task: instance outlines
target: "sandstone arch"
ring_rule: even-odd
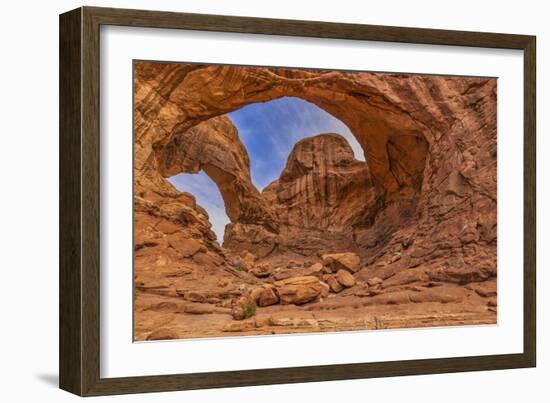
[[[409,315],[395,317],[398,327],[426,325],[426,311],[432,324],[496,323],[496,78],[446,77],[367,73],[358,73],[147,62],[135,62],[134,123],[135,144],[134,167],[134,251],[137,339],[155,338],[155,312],[170,313],[176,337],[218,335],[237,329],[249,331],[244,322],[229,322],[221,328],[221,321],[197,321],[195,314],[224,313],[257,285],[300,273],[300,282],[311,275],[326,279],[324,253],[356,253],[355,285],[330,299],[310,305],[303,313],[334,312],[337,324],[347,329],[350,323],[340,320],[361,305],[386,314],[394,307],[376,308],[377,304],[406,304]],[[368,167],[345,156],[346,151],[330,133],[307,140],[307,146],[293,150],[287,170],[274,185],[260,194],[249,183],[246,154],[224,115],[249,103],[269,101],[284,96],[294,96],[310,101],[347,124],[364,149]],[[219,186],[232,222],[225,234],[232,245],[220,246],[211,230],[207,212],[198,205],[191,193],[177,192],[165,178],[181,171],[204,170]],[[370,214],[346,214],[331,211],[329,202],[320,216],[303,214],[298,205],[271,208],[282,200],[296,200],[310,197],[300,187],[310,181],[316,186],[314,194],[336,194],[330,189],[368,189],[360,198],[335,202]],[[322,149],[326,140],[331,151],[339,149],[345,157],[329,155],[337,176],[352,172],[342,183],[313,179],[322,170],[311,169],[308,147]],[[269,266],[274,269],[268,280],[257,273],[269,273]],[[205,146],[217,148],[214,152],[200,152]],[[291,226],[297,222],[301,229],[293,234]],[[216,142],[206,141],[214,129]],[[359,181],[346,181],[358,172]],[[200,146],[191,140],[200,136]],[[273,329],[262,327],[266,335]]]
[[[315,134],[304,138],[295,144],[280,177],[259,193],[251,179],[249,156],[239,137],[237,130],[228,117],[224,115],[212,118],[176,135],[157,155],[158,173],[165,178],[184,172],[193,174],[203,171],[215,182],[223,197],[226,211],[231,223],[226,227],[224,246],[233,250],[253,250],[260,255],[271,252],[276,245],[304,250],[305,234],[322,237],[333,242],[337,240],[344,248],[354,248],[351,236],[353,226],[363,223],[374,213],[377,195],[368,166],[364,161],[356,160],[352,148],[345,138],[338,134]],[[341,233],[333,238],[321,233]],[[319,248],[321,242],[317,241],[312,245],[312,249]],[[282,225],[282,232],[279,238],[279,229]]]
[[[177,65],[139,64],[136,70],[136,80],[140,81],[141,93],[136,94],[136,133],[143,148],[137,150],[136,161],[137,177],[144,170],[151,169],[154,161],[150,158],[153,146],[159,154],[173,137],[188,130],[203,121],[232,111],[248,104],[272,100],[285,96],[294,96],[313,103],[342,121],[348,126],[363,148],[374,179],[382,190],[391,194],[400,190],[400,186],[391,171],[391,155],[387,151],[388,140],[395,134],[415,137],[419,145],[418,149],[409,142],[409,147],[414,147],[413,154],[427,150],[426,126],[418,120],[399,102],[391,102],[396,91],[403,91],[400,80],[392,76],[381,77],[375,74],[364,74],[359,81],[356,74],[319,71],[298,71],[290,69],[253,68],[222,66]],[[424,159],[414,160],[413,172],[422,172],[424,163]],[[410,99],[416,110],[418,100]]]
[[[196,173],[202,170],[215,182],[223,198],[227,215],[232,222],[238,222],[246,224],[255,224],[267,227],[270,231],[277,232],[277,224],[256,187],[252,183],[250,171],[250,163],[248,154],[238,135],[237,130],[227,116],[218,116],[197,125],[186,131],[177,133],[157,156],[158,172],[164,177],[172,176],[182,172],[191,173]]]
[[[496,216],[493,212],[496,199],[496,161],[494,157],[496,126],[496,80],[482,78],[466,78],[324,71],[182,64],[140,63],[135,66],[136,91],[135,96],[135,187],[138,195],[153,193],[169,194],[171,190],[162,177],[162,164],[173,140],[201,123],[251,103],[268,101],[284,96],[295,96],[315,104],[346,124],[363,147],[373,180],[384,208],[377,219],[380,223],[373,229],[357,231],[354,239],[365,248],[381,248],[392,240],[406,244],[410,241],[398,241],[408,229],[395,233],[405,222],[398,217],[402,213],[406,217],[417,214],[421,217],[415,223],[414,236],[418,245],[425,239],[434,245],[446,248],[451,244],[449,230],[472,233],[472,239],[494,241]],[[258,219],[255,211],[251,216],[251,221]],[[414,198],[414,208],[407,204]],[[472,221],[480,224],[471,228]]]

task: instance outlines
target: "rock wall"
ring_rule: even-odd
[[[277,242],[278,252],[290,251],[305,256],[312,256],[339,250],[356,251],[358,247],[354,240],[354,227],[367,225],[373,219],[380,207],[377,203],[380,195],[373,183],[367,163],[356,160],[349,144],[342,136],[335,134],[321,134],[303,139],[295,145],[279,178],[264,189],[262,195],[272,209],[279,226],[280,232]]]
[[[287,163],[278,180],[270,184],[263,190],[262,195],[274,211],[277,221],[282,225],[333,232],[348,231],[356,225],[364,223],[373,212],[376,196],[374,187],[367,163],[356,160],[349,144],[342,136],[335,134],[322,134],[303,139],[295,145],[288,158]]]
[[[467,278],[486,278],[496,275],[496,79],[447,77],[228,66],[213,66],[135,62],[135,167],[136,211],[161,199],[171,200],[179,197],[163,178],[174,173],[204,169],[220,187],[231,222],[226,232],[225,243],[228,248],[253,250],[259,257],[291,248],[280,239],[303,240],[301,248],[311,252],[329,233],[335,249],[354,246],[361,257],[362,263],[385,279],[404,269],[422,266],[436,279],[459,282]],[[346,153],[324,137],[297,145],[281,178],[262,194],[251,186],[248,161],[236,133],[223,115],[247,104],[272,100],[283,96],[296,96],[315,104],[346,123],[363,148],[367,163],[350,162],[348,167],[338,166],[339,159],[346,160]],[[327,166],[312,158],[306,147],[340,149],[339,154],[326,154]],[[347,198],[344,183],[348,183],[361,198]],[[349,174],[343,181],[331,179],[340,170]],[[303,233],[289,229],[294,223],[300,223]],[[314,204],[310,212],[304,206],[305,202]],[[341,209],[332,209],[333,203],[340,202]]]
[[[164,177],[172,176],[182,172],[189,173],[197,173],[202,170],[216,183],[223,198],[227,214],[231,221],[247,224],[256,224],[264,226],[276,232],[277,226],[265,201],[252,183],[250,172],[250,161],[246,150],[240,139],[236,129],[227,116],[218,116],[197,125],[188,130],[175,134],[168,145],[158,155],[158,172]]]

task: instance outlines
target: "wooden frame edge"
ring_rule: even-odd
[[[531,36],[526,39],[524,50],[524,352],[525,358],[531,368],[536,366],[536,36]]]
[[[285,20],[89,7],[82,7],[60,15],[60,326],[60,388],[81,396],[89,396],[290,383],[488,370],[532,367],[536,365],[536,182],[535,140],[536,126],[536,40],[534,36],[409,28],[307,21]],[[524,201],[524,353],[518,354],[318,366],[120,378],[100,378],[99,323],[99,40],[100,25],[118,25],[265,34],[463,46],[520,49],[524,51]]]
[[[81,55],[82,51],[81,20],[81,10],[77,9],[60,15],[59,48],[59,109],[60,134],[59,143],[60,191],[59,220],[60,231],[59,240],[59,335],[59,385],[61,389],[77,394],[82,394],[82,386],[81,379],[83,363],[81,354],[83,347],[81,337],[82,310],[81,301],[81,220],[81,152],[81,78],[82,70]]]

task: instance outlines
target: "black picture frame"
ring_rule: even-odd
[[[505,34],[287,20],[87,7],[82,7],[60,15],[60,321],[60,388],[78,395],[85,396],[271,384],[320,381],[532,367],[536,366],[536,155],[535,140],[536,126],[536,40],[534,36]],[[208,31],[393,42],[524,50],[524,268],[524,294],[523,353],[497,355],[316,366],[219,372],[114,378],[100,378],[99,254],[100,236],[99,191],[100,185],[99,111],[100,25],[165,28]]]

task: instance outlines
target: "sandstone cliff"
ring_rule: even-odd
[[[183,323],[219,334],[219,321],[225,322],[239,304],[261,299],[268,323],[247,321],[243,324],[227,323],[225,330],[255,333],[304,327],[313,331],[328,320],[320,312],[333,309],[363,323],[356,315],[389,315],[384,326],[395,327],[421,324],[492,323],[496,318],[496,79],[284,69],[136,62],[135,67],[135,164],[136,280],[141,323],[138,334],[148,337],[160,311],[177,323],[175,334],[196,334],[184,331]],[[296,145],[280,178],[260,193],[251,183],[249,159],[237,132],[225,114],[250,103],[267,101],[284,96],[296,96],[315,104],[346,123],[363,148],[367,162],[356,161],[347,142],[337,135],[313,133]],[[189,194],[179,193],[164,179],[176,173],[205,171],[220,188],[231,223],[226,228],[223,249],[214,239],[206,213]],[[358,269],[350,274],[334,271],[322,256],[346,252],[358,257]],[[284,301],[308,299],[293,318],[279,315],[281,294]],[[188,322],[185,317],[208,312],[210,320]],[[428,320],[424,314],[428,305],[442,315]],[[169,309],[157,300],[158,295],[174,299]],[[335,326],[339,329],[356,328],[352,320]],[[407,307],[390,311],[387,304]],[[351,307],[364,307],[360,314]]]
[[[252,183],[250,173],[250,162],[247,152],[238,135],[236,128],[226,116],[219,116],[193,127],[189,130],[176,133],[169,144],[159,153],[158,164],[158,171],[162,176],[167,177],[181,173],[196,173],[203,169],[217,185],[223,198],[228,217],[234,222],[258,224],[276,231],[276,226],[265,201]]]
[[[368,225],[378,210],[376,203],[379,196],[374,185],[366,162],[356,160],[350,146],[342,136],[335,134],[323,134],[306,138],[297,143],[289,156],[285,167],[279,178],[264,189],[262,195],[272,209],[280,229],[278,240],[278,252],[290,251],[306,256],[341,250],[357,251],[357,246],[354,240],[354,227]]]
[[[304,139],[297,143],[288,158],[287,163],[279,179],[264,189],[262,195],[274,211],[279,223],[289,226],[335,232],[348,231],[356,225],[366,222],[373,209],[376,197],[368,166],[365,162],[356,160],[349,144],[342,136],[335,134],[323,134]]]

